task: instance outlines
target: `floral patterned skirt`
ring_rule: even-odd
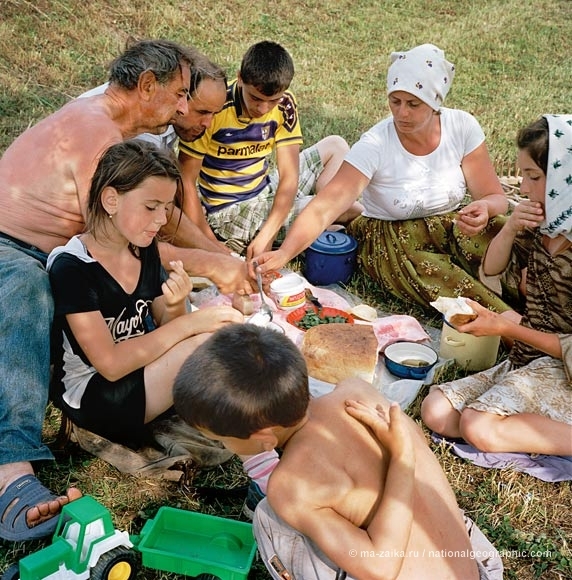
[[[460,414],[465,408],[506,416],[524,413],[530,413],[545,416],[553,420],[572,425],[572,387],[567,378],[562,361],[548,356],[543,356],[522,367],[514,368],[509,359],[492,368],[457,380],[430,387],[432,391],[438,388]]]
[[[458,212],[451,212],[443,215],[399,221],[388,221],[360,216],[350,224],[347,232],[358,240],[358,264],[368,275],[397,297],[405,301],[413,301],[425,307],[440,296],[453,297],[463,296],[473,299],[489,309],[499,312],[508,311],[511,307],[478,280],[478,269],[489,242],[498,232],[506,220],[502,215],[490,220],[486,228],[476,236],[469,237],[461,233],[454,221]]]

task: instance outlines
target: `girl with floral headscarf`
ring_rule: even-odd
[[[480,450],[500,452],[525,452],[572,456],[572,115],[546,115],[520,131],[517,139],[519,164],[523,178],[520,190],[526,198],[515,209],[500,232],[490,243],[482,264],[483,273],[488,276],[526,273],[525,282],[526,305],[519,324],[486,309],[474,302],[470,303],[478,316],[475,321],[458,327],[459,331],[481,336],[499,335],[515,341],[507,360],[489,370],[449,383],[434,386],[422,404],[422,417],[428,426],[442,435],[463,438]]]

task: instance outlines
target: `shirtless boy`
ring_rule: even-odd
[[[147,131],[157,133],[164,131],[176,113],[186,113],[193,53],[173,42],[160,40],[145,40],[130,46],[111,65],[109,90],[105,95],[73,101],[27,130],[10,145],[0,160],[0,255],[3,351],[0,361],[0,515],[0,539],[25,540],[48,535],[53,531],[61,504],[80,495],[78,490],[70,490],[67,495],[56,499],[34,476],[32,462],[52,459],[51,451],[41,441],[42,426],[48,395],[50,359],[50,328],[53,312],[53,305],[48,276],[44,268],[48,253],[56,246],[64,244],[83,229],[90,182],[100,154],[111,145]],[[205,271],[195,273],[207,276],[216,263],[211,252],[183,249],[187,252],[195,252],[196,263],[205,262]],[[221,268],[227,278],[233,268],[225,266]],[[181,232],[188,234],[190,230],[183,222]],[[219,255],[225,260],[231,260],[231,256]],[[238,276],[242,282],[242,269]]]
[[[187,359],[175,382],[174,397],[176,412],[190,424],[241,456],[282,448],[282,455],[269,480],[267,497],[255,510],[254,531],[261,554],[273,579],[324,580],[344,571],[348,578],[457,579],[502,578],[502,563],[493,547],[468,517],[465,522],[446,478],[418,427],[395,406],[391,406],[371,385],[355,378],[341,382],[332,393],[310,400],[305,362],[297,347],[283,335],[251,325],[231,325],[216,332]]]

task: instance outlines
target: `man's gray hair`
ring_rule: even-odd
[[[198,57],[198,53],[193,49],[185,47],[173,41],[159,39],[161,40],[140,40],[128,46],[123,53],[113,60],[110,66],[109,82],[130,90],[135,88],[142,73],[149,71],[153,73],[159,83],[166,84],[175,78],[177,74],[181,71],[181,67],[187,66],[193,68]]]

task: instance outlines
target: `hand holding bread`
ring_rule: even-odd
[[[451,298],[449,297],[439,297],[436,301],[430,302],[430,305],[442,313],[447,322],[455,326],[459,326],[475,320],[477,318],[477,314],[470,305],[469,305],[464,297]]]

